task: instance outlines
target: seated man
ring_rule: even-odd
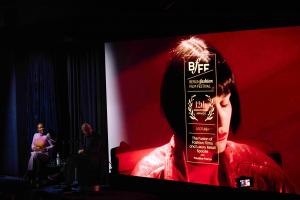
[[[91,125],[87,123],[82,123],[81,129],[84,135],[84,144],[81,149],[78,150],[78,154],[72,156],[68,159],[63,171],[65,178],[65,184],[64,189],[71,189],[71,185],[74,179],[75,170],[76,168],[80,184],[89,184],[90,178],[93,177],[97,177],[94,173],[101,170],[97,168],[99,168],[100,164],[100,152],[101,146],[100,139],[100,135],[94,133]]]
[[[42,165],[49,161],[49,152],[53,149],[54,145],[53,146],[52,140],[49,133],[45,134],[44,131],[44,127],[43,123],[38,123],[37,126],[37,130],[38,132],[34,134],[31,146],[32,151],[31,154],[28,164],[28,169],[27,173],[26,178],[28,178],[32,181],[33,180],[38,182],[39,180],[42,176]]]

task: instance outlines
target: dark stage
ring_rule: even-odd
[[[211,198],[213,199],[222,196],[230,197],[232,199],[253,199],[257,198],[278,199],[300,199],[299,195],[289,194],[283,194],[263,192],[254,191],[243,189],[235,189],[223,187],[215,188],[210,186],[175,182],[171,181],[167,182],[163,181],[133,177],[123,176],[111,176],[110,179],[111,185],[102,185],[99,187],[81,187],[74,185],[70,191],[64,191],[59,184],[49,184],[36,188],[32,186],[21,178],[6,176],[0,176],[0,196],[1,200],[16,200],[20,199],[35,200],[98,200],[131,199],[135,200],[138,199],[165,199],[181,197],[190,198]]]

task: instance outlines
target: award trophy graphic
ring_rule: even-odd
[[[185,60],[184,68],[185,100],[186,137],[186,154],[187,162],[196,163],[203,163],[218,164],[219,160],[218,155],[218,150],[215,144],[217,140],[217,115],[213,99],[216,95],[217,76],[216,75],[216,54],[204,54],[206,55],[201,55],[195,60]]]

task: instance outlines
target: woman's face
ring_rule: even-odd
[[[230,95],[230,93],[226,95],[216,96],[214,99],[215,104],[218,116],[218,135],[216,145],[218,148],[218,152],[220,153],[224,151],[226,147],[228,135],[229,135],[230,124],[232,112],[232,106],[230,100],[231,93]]]
[[[44,132],[44,128],[42,124],[38,124],[37,127],[37,129],[39,133],[43,133]]]

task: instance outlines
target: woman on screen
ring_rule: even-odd
[[[229,66],[217,50],[207,45],[203,40],[193,37],[181,42],[174,50],[172,59],[164,76],[161,88],[161,106],[167,120],[174,132],[174,133],[169,143],[156,149],[137,163],[131,175],[146,177],[189,182],[212,185],[223,186],[238,187],[242,183],[248,182],[249,177],[253,189],[278,192],[295,192],[279,165],[266,154],[251,146],[227,140],[229,134],[235,134],[240,124],[240,103],[234,77]],[[186,162],[186,152],[185,142],[186,138],[185,111],[185,92],[183,88],[184,78],[184,61],[192,59],[197,60],[203,54],[216,54],[217,88],[217,95],[213,98],[214,102],[214,106],[218,114],[218,125],[217,129],[218,139],[214,142],[218,149],[219,165],[195,163]],[[246,176],[246,180],[242,179]]]

